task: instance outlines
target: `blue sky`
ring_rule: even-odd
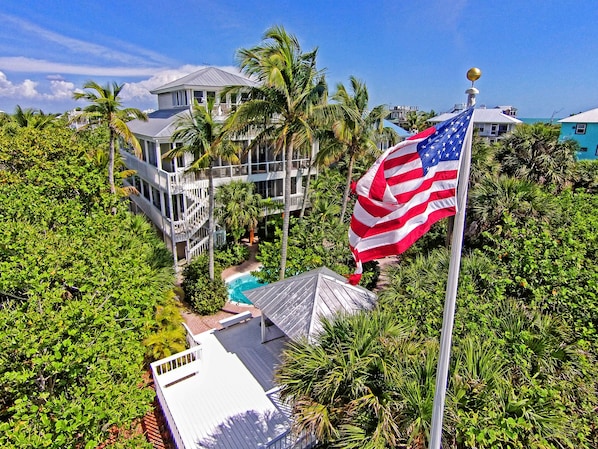
[[[518,108],[520,117],[562,117],[598,106],[598,2],[594,0],[503,0],[499,2],[479,0],[381,0],[361,1],[297,0],[257,1],[177,0],[172,2],[120,0],[76,1],[1,0],[0,5],[0,109],[11,113],[16,106],[40,108],[47,112],[60,112],[80,104],[71,99],[73,91],[90,79],[103,83],[111,81],[127,84],[123,97],[125,105],[144,109],[158,107],[149,90],[205,65],[234,66],[236,50],[260,44],[265,29],[279,24],[298,37],[305,51],[318,47],[318,66],[326,71],[331,92],[340,81],[347,85],[349,76],[354,75],[367,83],[372,107],[377,104],[418,106],[421,110],[442,112],[465,100],[464,91],[470,86],[464,75],[471,66],[478,66],[484,75],[475,85],[480,91],[477,102],[487,106],[512,105]]]

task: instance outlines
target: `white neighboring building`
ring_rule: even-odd
[[[208,192],[208,183],[206,173],[186,173],[186,168],[192,163],[192,155],[166,160],[161,157],[176,146],[171,140],[178,118],[189,113],[194,99],[204,105],[212,97],[215,101],[214,111],[218,120],[224,120],[227,114],[246,98],[227,95],[222,98],[220,94],[225,86],[254,86],[255,82],[241,74],[215,67],[207,67],[151,91],[158,96],[158,110],[148,114],[149,121],[133,120],[127,124],[142,145],[143,159],[137,158],[131,151],[121,150],[126,167],[138,171],[132,182],[141,195],[130,197],[135,210],[143,212],[160,231],[166,244],[173,252],[175,263],[182,259],[189,261],[207,248]],[[235,165],[222,161],[215,161],[213,172],[215,187],[236,180],[255,182],[257,194],[282,202],[284,197],[284,154],[275,154],[272,146],[260,145],[248,152],[239,154],[240,163]],[[306,173],[312,155],[295,154],[293,160],[291,195],[291,211],[300,209],[303,196],[302,178]],[[239,139],[244,149],[250,145],[252,136],[246,136]],[[216,240],[224,241],[224,232],[219,232]]]
[[[503,107],[491,108],[493,109],[476,108],[473,115],[474,129],[477,129],[479,137],[484,138],[487,142],[492,143],[496,142],[503,134],[510,132],[519,124],[524,123],[511,115],[508,115],[503,112]],[[461,111],[454,111],[449,113],[444,113],[428,120],[433,123],[439,123],[452,118]],[[515,108],[509,107],[509,111]]]

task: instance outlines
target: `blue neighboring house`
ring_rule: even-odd
[[[598,107],[591,110],[562,119],[558,121],[561,125],[560,140],[573,139],[579,143],[580,149],[577,154],[578,160],[598,160]]]

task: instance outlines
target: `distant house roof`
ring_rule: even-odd
[[[134,134],[144,136],[156,138],[170,138],[176,127],[176,121],[185,114],[189,114],[188,109],[182,109],[166,109],[158,110],[148,114],[148,121],[144,121],[137,119],[131,121],[127,123],[128,127]]]
[[[598,123],[598,108],[596,108],[562,119],[557,122],[561,123]]]
[[[210,87],[241,86],[255,86],[257,83],[239,72],[233,73],[233,69],[224,69],[217,67],[206,67],[166,84],[151,91],[151,93],[156,94],[164,93],[180,89],[185,89],[201,87]]]
[[[338,313],[353,313],[359,310],[371,309],[375,306],[376,295],[362,287],[350,285],[344,277],[325,267],[317,269],[270,284],[244,292],[254,305],[283,332],[291,339],[296,340],[303,338],[311,339],[321,331],[321,317],[330,317]]]
[[[504,124],[519,124],[523,122],[511,116],[506,115],[499,109],[494,108],[492,109],[480,109],[474,109],[473,120],[474,123]],[[457,115],[460,111],[458,112],[444,113],[428,120],[434,123],[443,122],[452,118]]]
[[[393,123],[388,120],[384,119],[383,121],[384,127],[387,127],[395,130],[400,137],[404,138],[408,137],[412,135],[413,134],[403,128]]]

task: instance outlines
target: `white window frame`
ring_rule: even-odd
[[[587,124],[585,123],[577,123],[575,129],[575,134],[586,134]]]
[[[188,106],[188,98],[187,91],[185,90],[180,90],[172,92],[172,102],[173,106]]]

